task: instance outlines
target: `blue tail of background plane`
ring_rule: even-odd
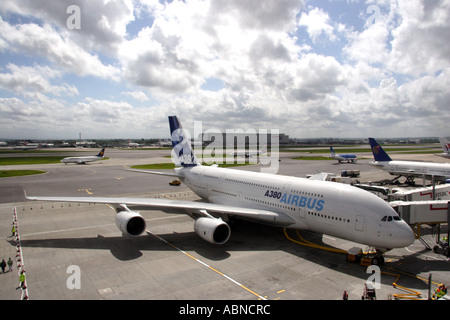
[[[374,156],[375,161],[392,161],[392,160],[389,156],[378,143],[375,139],[371,138],[369,138],[369,142],[371,146],[372,152]]]
[[[97,155],[97,157],[104,157],[105,149],[104,147]]]
[[[175,157],[175,159],[171,159],[177,164],[179,164],[184,167],[189,167],[199,165],[191,146],[191,140],[189,134],[183,129],[181,124],[176,116],[169,116],[169,121],[171,136],[173,150],[172,151],[172,157]]]
[[[334,156],[335,154],[334,150],[330,145],[330,152],[331,156]]]

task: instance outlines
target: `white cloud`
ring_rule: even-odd
[[[322,10],[322,9],[315,7],[307,13],[303,12],[299,21],[299,26],[305,26],[309,35],[313,42],[317,42],[323,34],[327,39],[331,41],[335,41],[336,37],[334,33],[334,27],[330,23],[330,19],[327,13]]]
[[[81,48],[73,42],[64,33],[59,33],[49,25],[40,26],[33,23],[17,25],[11,25],[0,17],[0,37],[8,44],[7,49],[17,53],[26,54],[30,56],[39,56],[49,60],[56,66],[70,72],[80,75],[91,75],[103,78],[117,78],[118,69],[110,65],[105,66],[96,55],[93,55]]]
[[[133,9],[133,0],[91,0],[87,1],[81,0],[3,0],[0,12],[11,13],[17,14],[26,17],[32,17],[43,24],[49,24],[53,26],[63,33],[69,32],[72,41],[85,50],[93,50],[114,53],[126,34],[126,28],[129,23],[134,20]],[[80,29],[72,30],[68,29],[67,22],[73,13],[67,13],[67,7],[74,5],[80,8]]]
[[[450,66],[450,44],[447,37],[450,33],[450,1],[426,1],[410,0],[408,1],[399,1],[398,9],[398,13],[401,17],[401,23],[392,32],[392,52],[389,66],[393,71],[418,76],[424,73],[432,74],[446,67]]]
[[[35,93],[45,93],[59,96],[64,95],[68,95],[72,96],[78,94],[76,87],[63,83],[59,85],[52,85],[51,80],[61,78],[61,73],[47,66],[38,66],[32,67],[22,66],[18,66],[14,64],[8,64],[6,67],[11,73],[0,73],[0,88],[10,90],[18,94],[28,96]]]
[[[379,63],[385,63],[387,58],[388,58],[389,52],[387,48],[388,44],[389,31],[384,23],[374,23],[361,32],[354,32],[349,35],[350,40],[350,44],[344,48],[347,55],[350,58],[357,61],[363,61],[370,64]]]
[[[122,94],[132,97],[134,99],[142,102],[150,100],[149,99],[148,97],[144,92],[140,91],[128,91],[126,92],[122,92]]]

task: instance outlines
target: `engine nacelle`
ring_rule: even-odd
[[[132,211],[122,211],[117,214],[116,219],[116,225],[123,233],[133,237],[136,237],[140,235],[145,231],[146,227],[146,223],[144,219],[138,212]]]
[[[207,241],[214,244],[223,244],[227,242],[231,234],[230,226],[220,219],[200,217],[196,220],[194,224],[194,229],[197,234],[202,238]]]

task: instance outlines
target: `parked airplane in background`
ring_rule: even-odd
[[[41,144],[39,143],[33,143],[23,142],[18,145],[13,147],[13,149],[20,150],[31,150],[41,148]]]
[[[194,219],[194,230],[203,239],[214,244],[224,244],[229,240],[231,232],[227,222],[231,216],[274,226],[310,230],[370,246],[382,252],[389,249],[408,246],[414,242],[415,238],[413,231],[398,215],[391,206],[380,198],[367,191],[349,185],[303,178],[225,168],[214,166],[204,166],[199,163],[191,147],[190,140],[185,138],[185,132],[176,116],[170,116],[169,121],[173,147],[172,154],[179,166],[171,173],[129,169],[133,171],[177,177],[197,194],[207,202],[164,199],[130,198],[27,196],[29,200],[69,202],[105,203],[114,206],[117,213],[116,224],[125,235],[138,236],[146,230],[146,220],[137,212],[128,208],[134,206],[162,209],[184,209],[188,215]]]
[[[334,151],[333,147],[330,147],[330,158],[337,160],[340,164],[343,161],[347,161],[348,164],[350,162],[355,163],[357,160],[357,156],[354,154],[336,154]]]
[[[67,163],[86,164],[87,162],[91,162],[100,160],[104,158],[105,148],[104,148],[95,156],[89,156],[71,157],[67,157],[62,159],[61,162],[67,164]]]
[[[450,141],[446,138],[441,138],[439,139],[443,150],[443,153],[439,154],[436,155],[438,155],[446,158],[450,158]]]
[[[242,157],[249,158],[254,156],[258,156],[266,153],[267,152],[266,148],[262,148],[264,149],[253,150],[239,149],[237,149],[230,153],[230,155],[232,155],[235,157]]]
[[[369,140],[374,158],[375,161],[369,163],[390,173],[389,174],[407,177],[421,177],[425,179],[432,179],[433,176],[435,180],[444,181],[450,180],[450,163],[444,163],[423,162],[415,161],[400,161],[392,160],[374,138],[369,138]]]
[[[131,148],[137,148],[142,146],[141,144],[134,142],[130,142],[130,140],[128,140],[128,144],[127,142],[126,147]]]

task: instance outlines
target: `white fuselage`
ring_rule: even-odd
[[[417,161],[401,161],[393,160],[391,161],[374,161],[369,163],[374,166],[389,172],[394,175],[400,175],[422,177],[431,178],[433,176],[439,180],[444,180],[450,178],[450,163],[415,162]]]
[[[177,169],[178,173],[184,183],[202,198],[213,203],[255,208],[272,211],[285,214],[295,220],[295,223],[288,228],[304,229],[326,234],[382,249],[409,246],[414,240],[414,235],[411,229],[386,202],[371,193],[348,185],[302,178],[204,166]],[[385,215],[398,218],[389,222],[381,220]]]
[[[343,161],[352,162],[352,163],[357,161],[357,157],[353,155],[339,155],[335,154],[330,156],[332,158],[339,161],[339,162]]]
[[[72,163],[83,164],[89,162],[98,161],[96,160],[100,160],[104,157],[94,156],[85,156],[81,157],[68,157],[61,160],[62,163]]]

